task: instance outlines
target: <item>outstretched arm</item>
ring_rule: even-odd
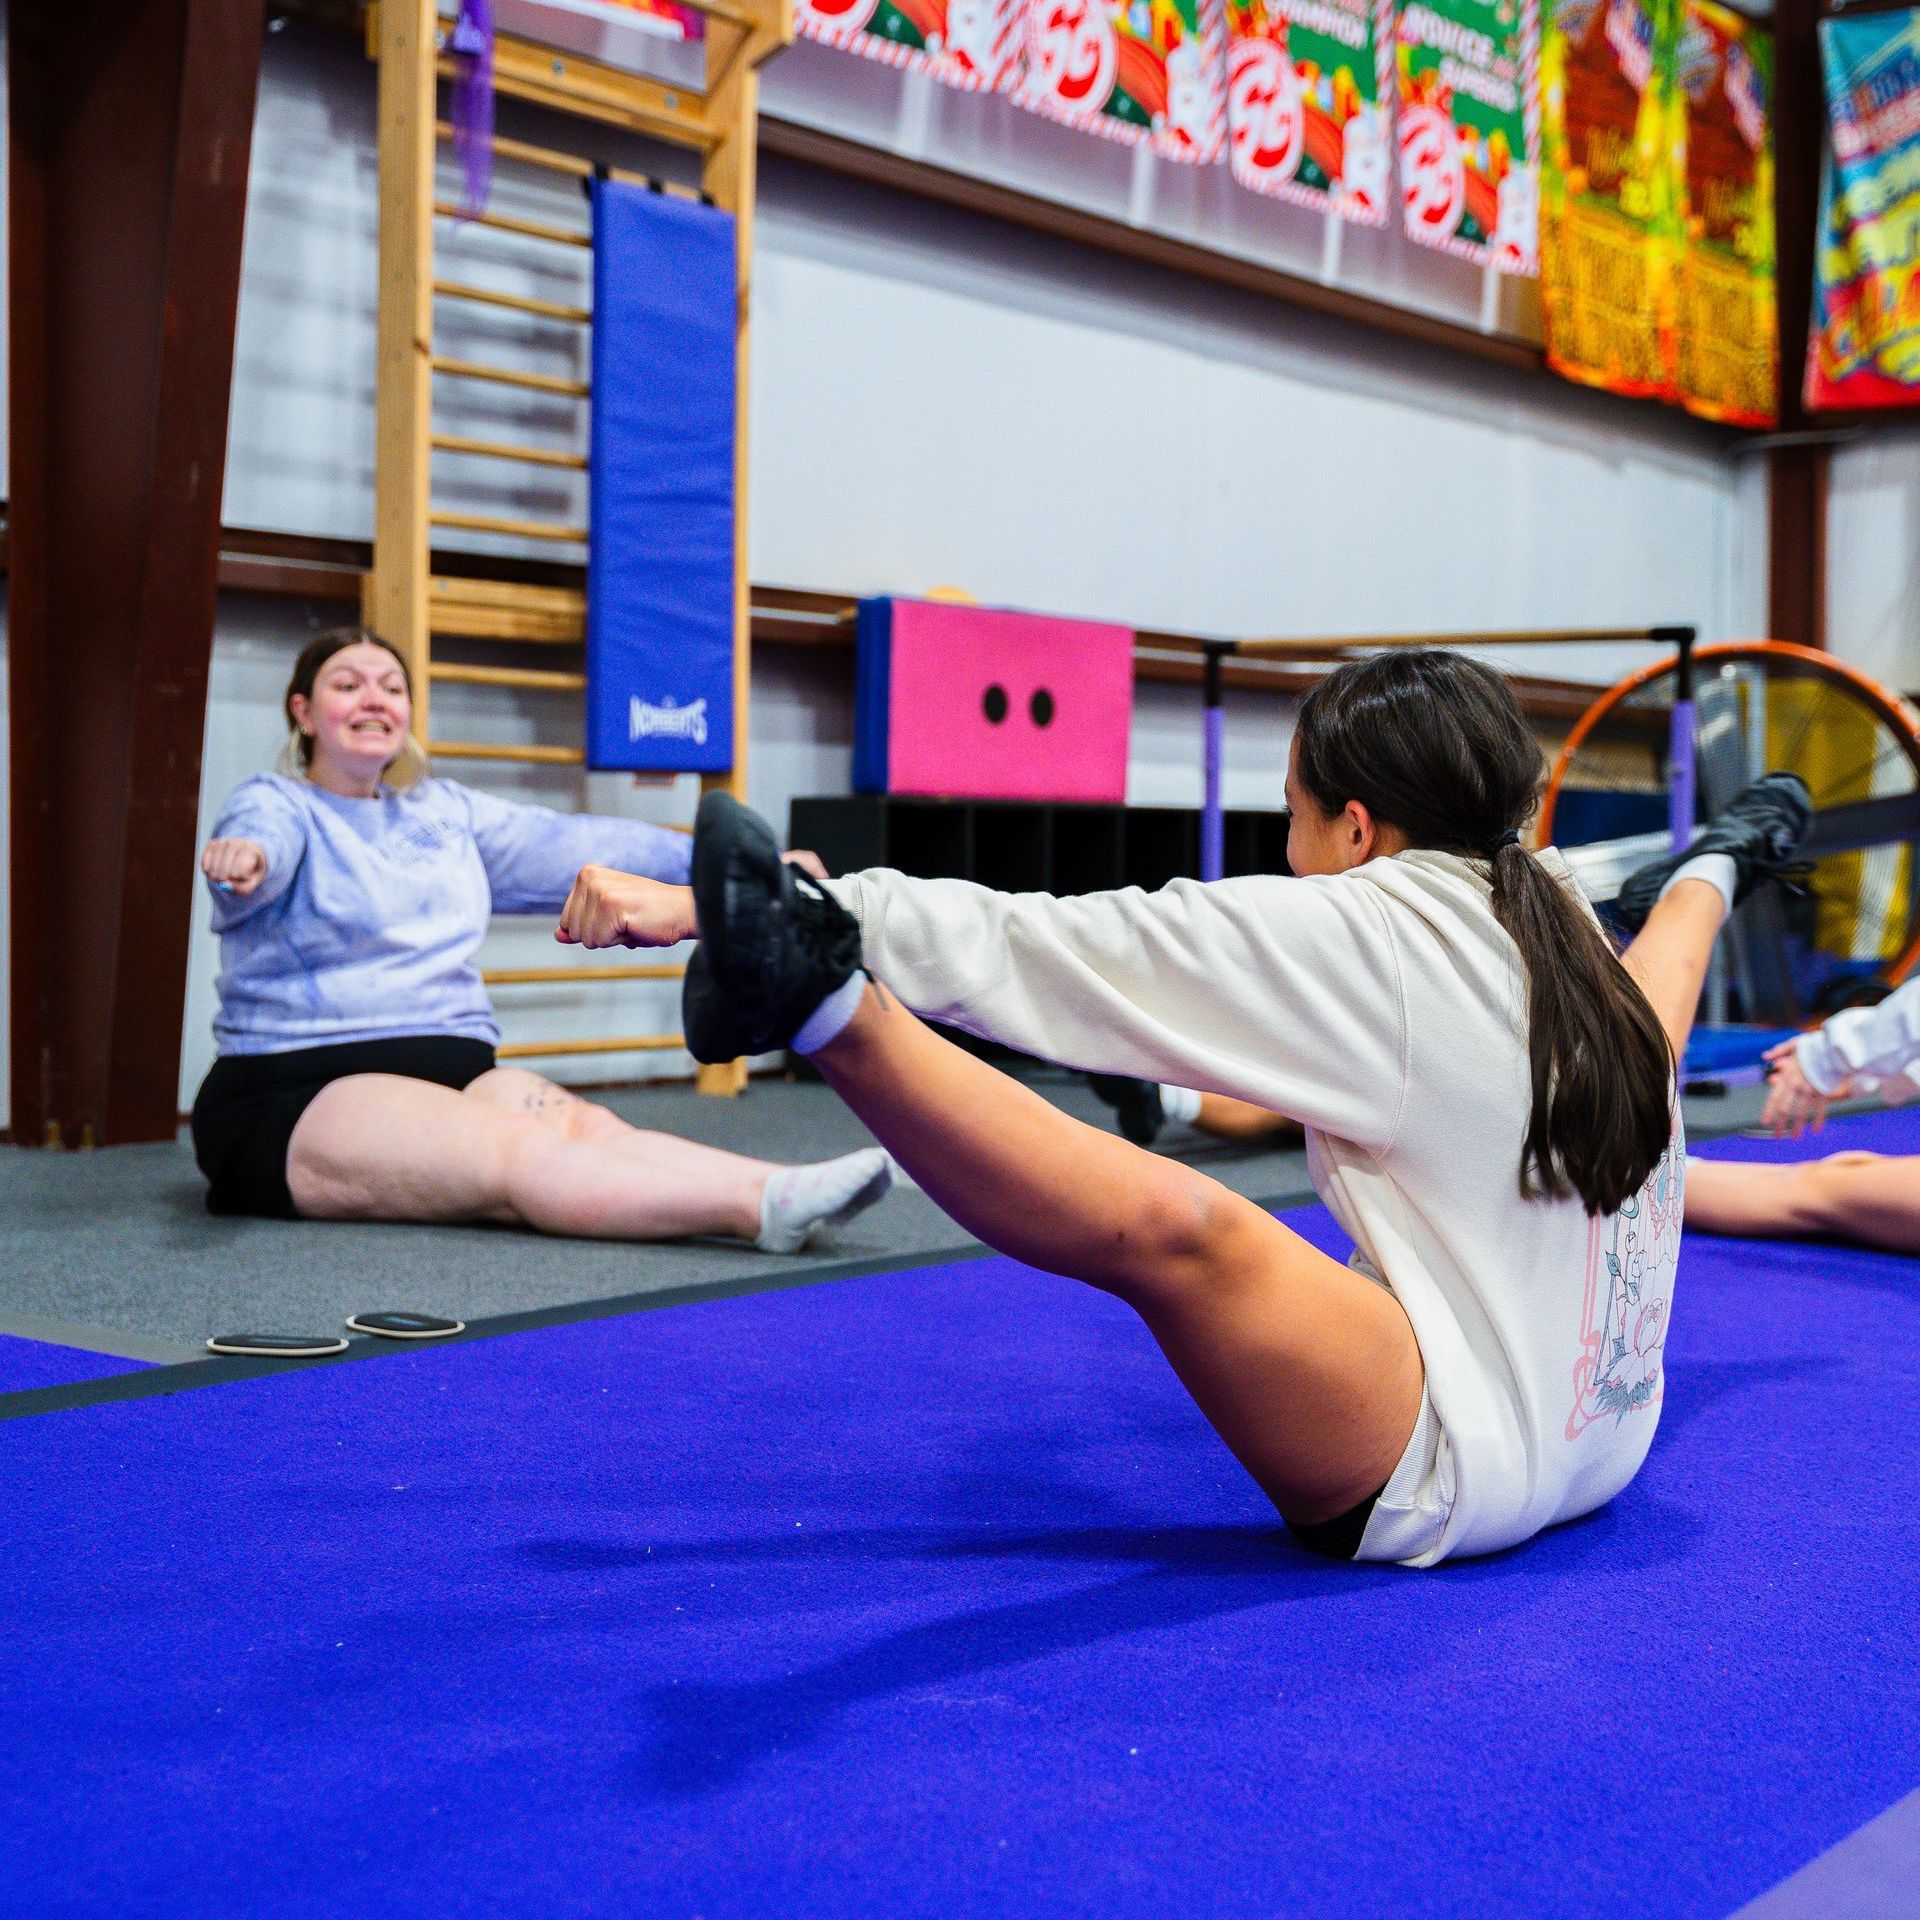
[[[199,863],[212,897],[214,932],[223,933],[282,896],[294,879],[305,853],[304,821],[268,779],[258,778],[246,782],[226,801]]]
[[[960,880],[921,880],[881,869],[828,883],[860,923],[864,963],[914,1012],[1072,1067],[1129,1074],[1235,1095],[1360,1144],[1384,1147],[1397,1124],[1405,1080],[1405,1023],[1398,967],[1386,913],[1373,887],[1350,883],[1253,878],[1208,886],[1179,881],[1153,895],[1137,890],[1072,898],[999,894]],[[590,867],[579,875],[556,933],[564,943],[657,947],[698,935],[691,891]]]
[[[1398,965],[1386,912],[1376,889],[1361,881],[1252,877],[1208,886],[1179,880],[1153,894],[1134,889],[1069,898],[1001,894],[958,880],[917,880],[883,869],[830,883],[860,923],[865,960],[872,972],[915,1012],[1071,1067],[1135,1075],[1243,1098],[1363,1145],[1384,1146],[1393,1136],[1405,1080],[1405,1027]]]
[[[670,883],[685,882],[690,868],[692,840],[688,834],[616,817],[562,813],[549,808],[512,803],[476,789],[457,787],[468,806],[475,842],[488,877],[496,912],[554,912],[566,899],[579,871],[590,864]]]
[[[1834,1015],[1821,1027],[1790,1043],[1799,1069],[1815,1092],[1831,1097],[1840,1093],[1850,1081],[1861,1078],[1879,1081],[1898,1078],[1920,1059],[1920,979],[1910,981],[1876,1006],[1849,1009]]]

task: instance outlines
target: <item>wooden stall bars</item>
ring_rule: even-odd
[[[363,596],[363,616],[402,651],[414,680],[414,730],[436,760],[581,766],[583,748],[435,737],[431,690],[446,685],[551,693],[582,692],[585,675],[576,667],[484,666],[435,658],[435,637],[579,650],[585,642],[585,597],[580,589],[433,573],[429,545],[433,530],[510,537],[573,552],[591,543],[591,526],[435,507],[431,463],[437,452],[537,470],[585,471],[585,452],[433,430],[435,381],[479,381],[561,399],[588,399],[590,383],[435,351],[435,304],[462,303],[522,315],[533,325],[591,327],[590,308],[435,274],[435,219],[467,218],[475,229],[561,249],[592,249],[590,229],[490,210],[473,216],[435,191],[436,144],[453,133],[437,112],[437,80],[452,73],[434,0],[377,0],[367,13],[368,52],[378,62],[380,211],[375,545]],[[697,152],[701,187],[647,180],[662,191],[710,200],[736,219],[739,317],[733,762],[729,773],[704,779],[743,795],[748,740],[750,639],[746,551],[746,392],[758,64],[793,38],[791,0],[687,0],[702,19],[703,79],[681,86],[508,34],[495,40],[495,91],[564,114],[597,121]],[[494,968],[483,975],[494,988],[680,978],[681,966]],[[678,1034],[519,1043],[500,1049],[503,1057],[675,1050]],[[588,181],[597,169],[585,156],[496,134],[495,158]],[[744,1085],[744,1062],[700,1069],[703,1091],[734,1092]]]

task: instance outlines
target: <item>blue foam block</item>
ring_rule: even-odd
[[[1127,1310],[1094,1292],[994,1258],[588,1323],[0,1425],[0,1564],[8,1569],[0,1876],[10,1914],[258,1915],[940,1916],[1515,1916],[1626,1913],[1718,1920],[1900,1798],[1920,1775],[1920,1264],[1877,1255],[1691,1240],[1682,1252],[1663,1421],[1645,1472],[1608,1510],[1498,1558],[1423,1573],[1325,1564],[1294,1549]],[[1334,1251],[1339,1231],[1312,1209],[1288,1218]]]
[[[587,646],[587,754],[591,768],[712,772],[732,766],[735,591],[735,459],[738,307],[735,221],[723,211],[604,178],[594,181],[594,299]]]

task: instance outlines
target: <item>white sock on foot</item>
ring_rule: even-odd
[[[848,979],[824,999],[795,1034],[791,1043],[792,1050],[803,1055],[810,1055],[827,1045],[841,1033],[854,1017],[865,989],[867,975],[857,969]]]
[[[1713,886],[1722,895],[1728,914],[1732,912],[1738,879],[1737,869],[1731,856],[1723,853],[1709,853],[1685,861],[1663,886],[1658,898],[1662,899],[1683,881],[1698,880]]]
[[[762,1251],[786,1253],[801,1250],[822,1227],[841,1225],[884,1198],[894,1183],[893,1163],[884,1150],[876,1147],[850,1153],[828,1161],[776,1169],[768,1179],[761,1204],[761,1228],[754,1244]]]
[[[1201,1108],[1202,1096],[1197,1091],[1162,1083],[1160,1089],[1162,1106],[1166,1119],[1176,1124],[1191,1126],[1198,1118]]]

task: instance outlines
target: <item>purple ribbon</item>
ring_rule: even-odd
[[[457,76],[451,89],[450,112],[456,155],[463,169],[463,213],[474,218],[486,209],[492,183],[494,115],[493,67],[495,32],[492,0],[463,0],[446,44],[456,60]]]

